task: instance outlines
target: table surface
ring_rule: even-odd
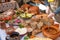
[[[36,36],[45,38],[43,34],[41,33],[37,34]],[[56,38],[58,39],[54,39],[56,40],[60,40],[60,37]]]
[[[47,38],[41,33],[40,33],[35,36],[45,38]],[[54,39],[56,40],[60,40],[60,37],[56,38],[58,39]],[[24,37],[23,36],[21,40],[24,40],[24,38],[26,35]]]
[[[40,33],[35,36],[46,38],[42,33]],[[60,37],[56,38],[58,39],[54,39],[56,40],[60,40]],[[59,23],[55,21],[54,24],[59,24]],[[21,40],[24,40],[24,38],[23,36]]]

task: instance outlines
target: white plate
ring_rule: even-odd
[[[24,40],[24,37],[28,35],[24,35],[21,39],[22,40]]]
[[[45,6],[42,4],[41,3],[38,7],[40,8],[38,9],[45,10],[46,10],[46,6]]]
[[[21,35],[23,35],[27,33],[27,29],[25,28],[18,28],[14,31],[17,32]]]

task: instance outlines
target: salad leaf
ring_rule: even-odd
[[[25,27],[21,24],[19,24],[19,27],[21,28]]]
[[[5,20],[5,21],[7,24],[9,20]]]
[[[19,12],[16,12],[17,15],[19,15]]]
[[[28,40],[29,38],[30,37],[26,36],[25,35],[24,40]]]

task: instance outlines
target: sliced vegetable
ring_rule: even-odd
[[[24,40],[28,40],[29,38],[30,37],[26,36],[25,35]]]
[[[32,17],[32,14],[26,13],[24,13],[19,15],[23,18],[28,18]]]
[[[19,27],[21,28],[25,27],[21,24],[19,24]]]

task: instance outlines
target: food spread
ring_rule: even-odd
[[[41,12],[40,11],[38,7],[36,6],[32,6],[27,4],[23,4],[20,8],[16,10],[10,9],[8,11],[4,12],[1,14],[0,15],[0,23],[1,29],[5,30],[7,34],[11,35],[13,32],[18,32],[20,36],[23,35],[28,35],[26,36],[30,35],[28,38],[28,40],[52,40],[57,38],[58,36],[59,38],[60,32],[58,29],[59,26],[54,25],[54,20],[52,18],[48,18],[48,14]],[[49,38],[45,38],[33,37],[39,33],[43,33],[44,35],[45,36]],[[9,27],[6,26],[6,22],[9,26]],[[4,25],[4,26],[3,27],[3,25]],[[33,39],[30,39],[31,38]]]

